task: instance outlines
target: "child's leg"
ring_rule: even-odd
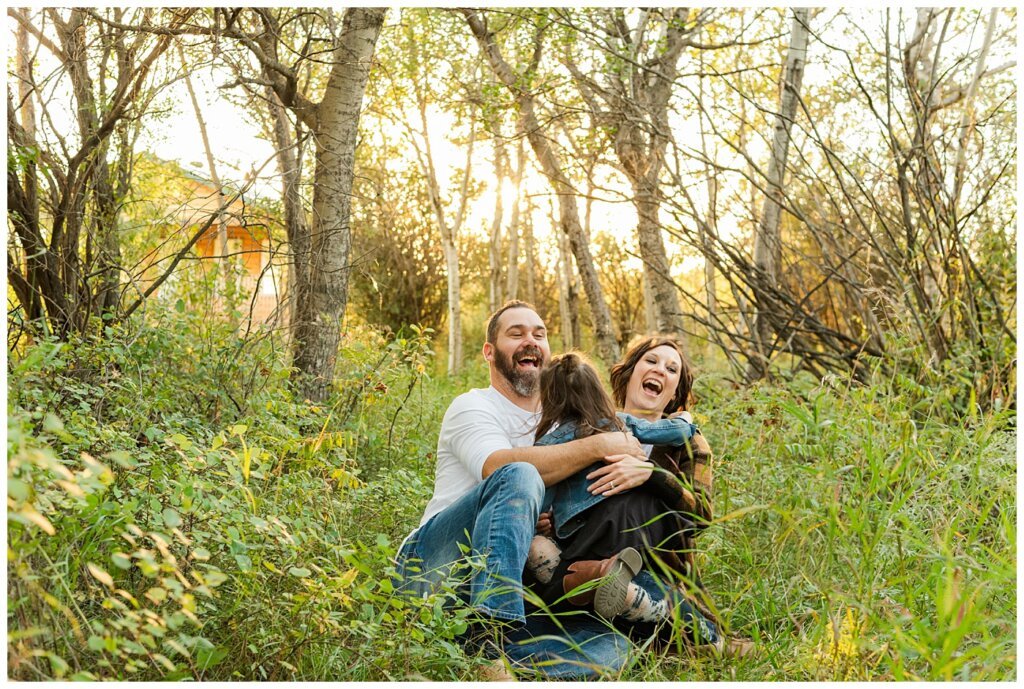
[[[561,560],[561,549],[552,539],[545,536],[538,535],[533,538],[526,562],[526,568],[531,571],[539,582],[546,584],[550,582],[556,568]]]
[[[641,572],[629,585],[626,598],[627,609],[621,613],[621,618],[630,622],[651,623],[673,622],[674,615],[678,615],[684,629],[695,644],[716,644],[720,638],[716,625],[704,615],[676,589],[670,587],[666,590],[661,586],[646,572]]]

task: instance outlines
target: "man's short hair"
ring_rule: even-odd
[[[492,344],[496,343],[498,331],[498,323],[502,314],[508,310],[515,308],[526,308],[536,312],[537,310],[533,305],[527,302],[519,300],[509,300],[491,315],[487,322],[486,341]]]

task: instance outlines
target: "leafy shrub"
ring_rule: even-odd
[[[454,638],[466,628],[467,610],[445,606],[453,591],[416,603],[396,597],[391,582],[396,545],[417,522],[432,490],[436,435],[443,412],[457,392],[485,382],[485,370],[475,361],[456,381],[435,376],[429,330],[387,338],[368,328],[352,327],[343,339],[336,393],[321,406],[295,399],[286,384],[285,348],[272,334],[242,339],[231,325],[173,311],[163,323],[116,328],[107,341],[38,342],[10,359],[8,426],[8,666],[15,679],[86,679],[463,680],[475,678],[481,659],[464,656]],[[935,397],[921,384],[902,376],[863,385],[842,379],[796,378],[788,388],[764,386],[738,391],[708,373],[698,379],[697,418],[716,453],[716,524],[701,537],[702,572],[727,630],[755,638],[762,652],[752,659],[728,660],[664,656],[644,648],[622,680],[1005,678],[1015,674],[1015,429],[1011,412],[977,409],[951,425],[936,413]]]
[[[387,340],[366,329],[347,334],[336,395],[323,407],[295,400],[287,388],[280,343],[267,336],[254,342],[240,338],[229,324],[208,321],[183,310],[163,324],[111,332],[108,341],[40,342],[11,364],[8,426],[10,676],[23,679],[326,678],[345,666],[369,679],[400,678],[409,672],[408,657],[418,658],[415,668],[448,677],[469,666],[451,640],[465,623],[436,604],[426,613],[393,596],[389,576],[395,545],[415,521],[432,485],[422,469],[432,463],[433,431],[446,402],[431,389],[429,332]]]

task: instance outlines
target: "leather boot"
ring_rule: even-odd
[[[614,557],[602,560],[578,561],[570,564],[563,579],[563,589],[566,594],[587,582],[604,577],[618,558]],[[577,606],[586,606],[593,603],[596,589],[592,588],[567,598],[567,601]]]
[[[579,606],[586,606],[593,603],[597,613],[608,620],[624,611],[628,585],[642,566],[642,557],[635,548],[626,548],[617,555],[603,560],[577,561],[567,567],[568,572],[563,578],[563,591],[568,593],[588,582],[608,577],[599,587],[591,588],[568,598],[569,603]]]

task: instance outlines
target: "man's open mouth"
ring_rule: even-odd
[[[523,354],[523,355],[515,357],[515,361],[516,365],[525,368],[530,368],[537,369],[540,365],[540,357],[530,354]]]

